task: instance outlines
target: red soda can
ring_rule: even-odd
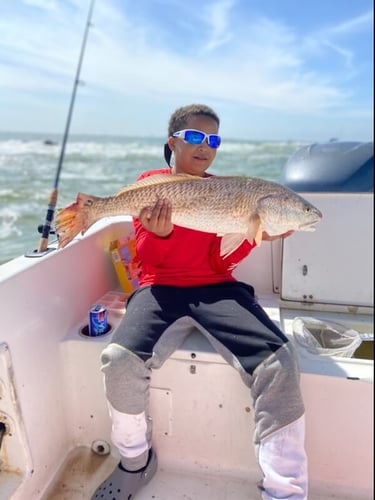
[[[90,309],[89,314],[89,336],[99,336],[104,334],[108,331],[107,312],[105,307],[100,304],[96,304]]]

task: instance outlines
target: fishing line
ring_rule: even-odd
[[[39,244],[38,250],[26,256],[37,256],[49,249],[48,248],[48,240],[51,230],[51,225],[53,220],[57,202],[58,194],[58,186],[64,158],[65,154],[65,150],[68,138],[70,125],[73,112],[77,88],[81,80],[79,80],[89,29],[91,25],[91,21],[95,0],[91,0],[84,32],[77,68],[72,92],[65,129],[55,176],[53,187],[50,193],[45,221],[42,227],[42,235]]]

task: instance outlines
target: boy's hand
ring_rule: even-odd
[[[145,229],[151,232],[160,237],[166,237],[170,235],[173,230],[173,224],[171,220],[172,210],[171,205],[169,201],[165,199],[161,199],[156,202],[154,206],[149,206],[142,209],[139,216],[139,219]]]

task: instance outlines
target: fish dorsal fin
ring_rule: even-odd
[[[117,194],[117,196],[129,190],[134,190],[146,186],[150,186],[158,184],[175,182],[179,182],[189,180],[200,180],[207,179],[210,177],[204,178],[200,177],[186,174],[155,174],[144,178],[132,184],[121,189]]]

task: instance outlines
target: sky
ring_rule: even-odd
[[[373,0],[95,0],[70,125],[70,133],[165,137],[170,114],[179,106],[201,102],[214,108],[221,120],[220,133],[225,138],[248,140],[283,140],[324,141],[332,139],[373,141]],[[1,0],[0,5],[0,131],[54,133],[63,134],[66,126],[91,0]]]

